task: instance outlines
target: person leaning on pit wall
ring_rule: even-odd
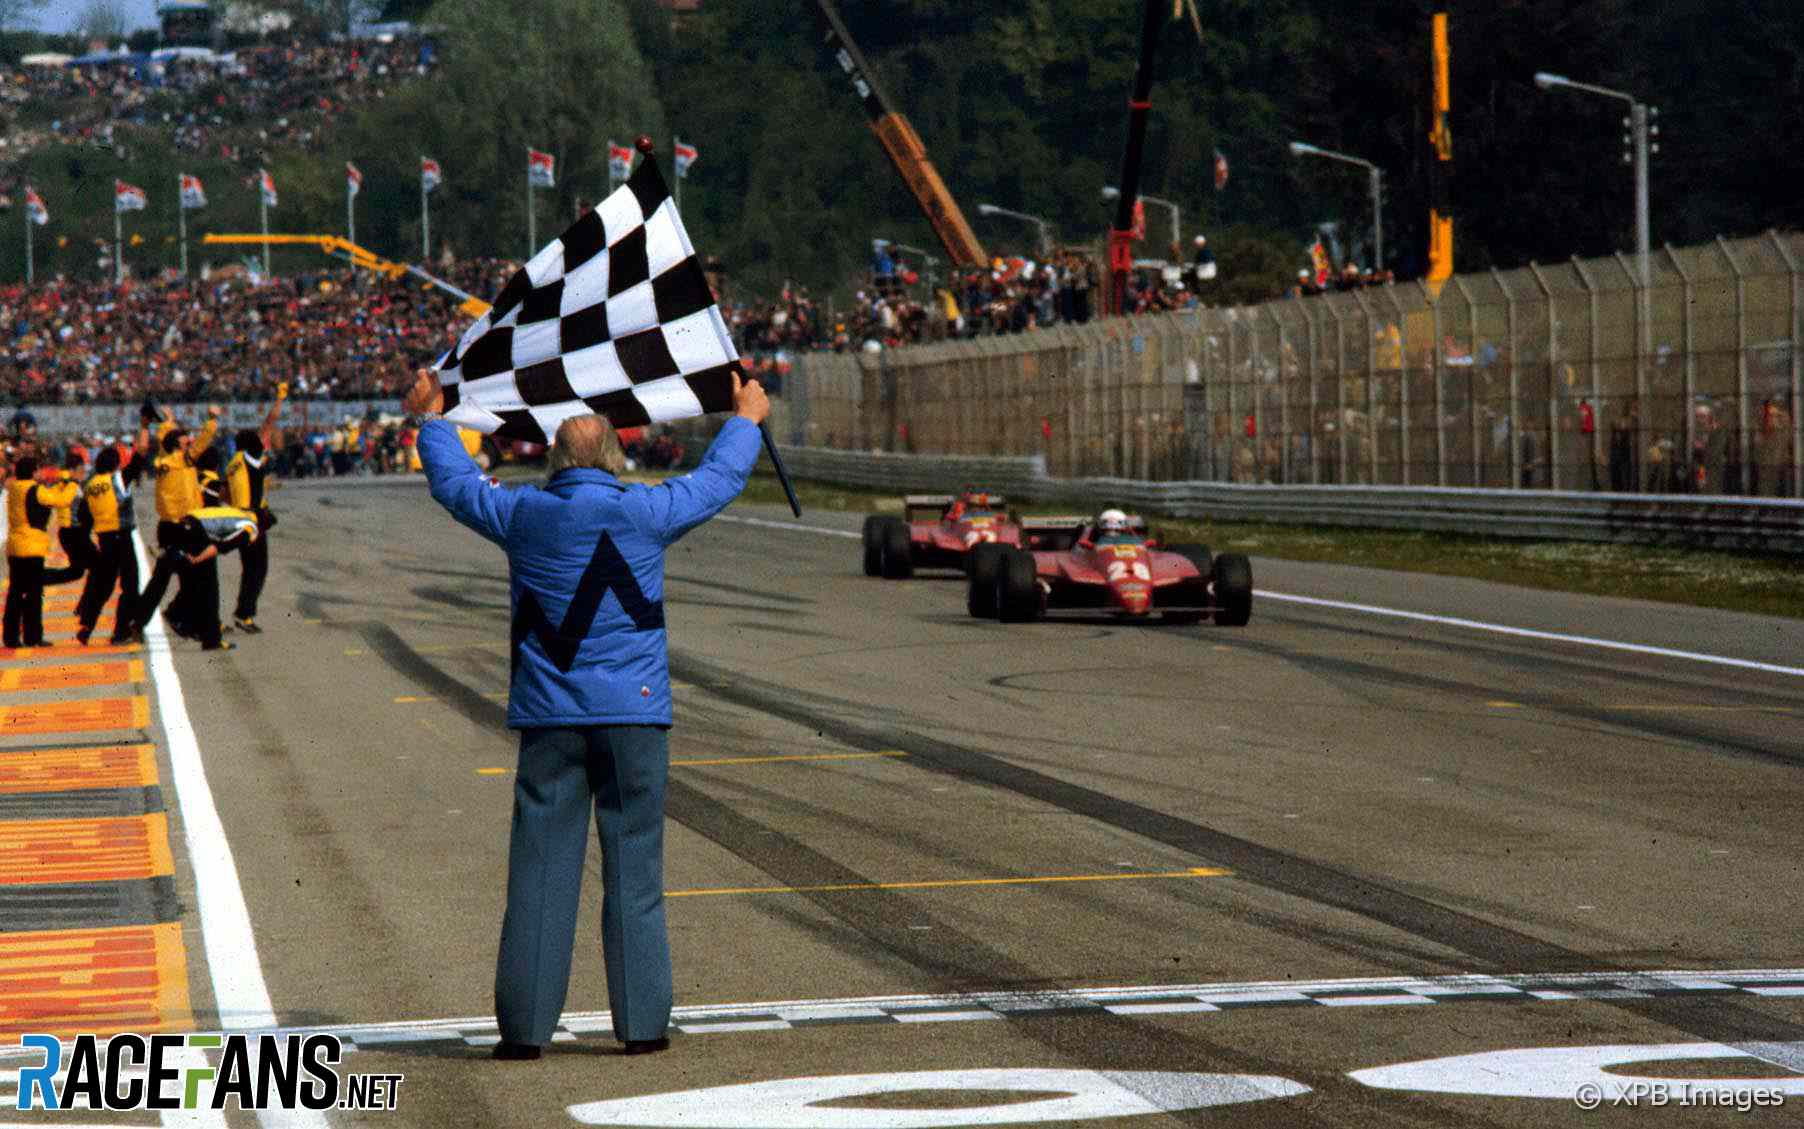
[[[478,469],[442,412],[444,397],[435,373],[422,370],[404,402],[405,412],[428,417],[417,440],[432,496],[459,521],[503,548],[508,558],[513,616],[512,670],[507,725],[520,731],[505,913],[496,970],[497,1059],[535,1059],[550,1040],[566,999],[591,802],[596,812],[603,862],[603,950],[614,1035],[627,1054],[664,1050],[672,1000],[671,968],[663,901],[663,825],[671,704],[662,598],[664,550],[739,495],[760,450],[759,429],[770,407],[760,383],[735,379],[734,408],[696,471],[654,486],[623,484],[624,454],[612,425],[596,414],[567,418],[556,431],[547,486],[507,489]]]

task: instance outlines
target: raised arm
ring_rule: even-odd
[[[465,450],[454,426],[436,415],[443,410],[443,393],[435,372],[420,370],[402,405],[407,414],[431,416],[423,424],[415,441],[433,498],[459,521],[497,544],[505,544],[505,534],[515,500],[513,491],[501,489],[494,480],[485,475]]]
[[[769,412],[769,401],[757,380],[741,383],[735,375],[734,399],[737,413],[724,424],[697,469],[645,492],[646,520],[653,533],[667,545],[715,515],[739,495],[758,456],[761,442],[758,427]]]
[[[213,442],[217,434],[221,409],[215,405],[207,408],[207,422],[194,438],[190,450],[190,461],[197,459]]]
[[[282,382],[278,384],[276,395],[259,428],[258,433],[265,452],[269,452],[273,445],[276,425],[280,417],[284,402],[288,393],[288,383]]]

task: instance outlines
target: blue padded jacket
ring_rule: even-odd
[[[467,454],[452,424],[432,419],[419,432],[418,446],[433,498],[463,524],[504,548],[509,562],[512,609],[512,671],[507,724],[513,728],[631,724],[670,725],[671,705],[663,609],[663,554],[666,547],[725,507],[741,492],[760,449],[759,429],[747,419],[729,418],[695,471],[654,486],[627,485],[600,469],[572,468],[558,472],[546,486],[505,487],[485,475]]]

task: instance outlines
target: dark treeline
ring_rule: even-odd
[[[725,260],[739,293],[771,293],[787,279],[821,290],[846,285],[866,268],[873,236],[939,249],[820,45],[813,5],[711,0],[675,25],[654,0],[537,0],[532,4],[398,0],[388,11],[438,27],[445,61],[438,76],[366,108],[334,133],[320,153],[267,155],[283,180],[283,223],[342,228],[342,159],[356,159],[367,175],[358,232],[380,252],[418,256],[417,157],[424,151],[444,163],[447,184],[434,199],[433,229],[460,254],[520,254],[524,240],[523,147],[529,143],[559,154],[560,187],[537,197],[542,237],[605,184],[605,142],[650,132],[667,148],[672,130],[702,152],[684,191],[685,214],[698,245]],[[1467,270],[1611,252],[1631,242],[1632,200],[1619,103],[1534,88],[1538,69],[1632,92],[1660,107],[1660,151],[1652,164],[1654,241],[1680,244],[1804,222],[1804,5],[1787,0],[1488,0],[1451,5],[1458,268]],[[1337,222],[1342,252],[1366,256],[1370,217],[1364,176],[1351,167],[1289,156],[1295,139],[1371,158],[1387,171],[1386,264],[1408,279],[1422,270],[1428,156],[1429,4],[1419,0],[1210,0],[1199,5],[1201,41],[1185,16],[1163,28],[1143,189],[1181,204],[1186,232],[1209,234],[1224,266],[1215,301],[1273,294],[1306,262],[1301,249],[1319,222]],[[1033,228],[976,216],[979,201],[1048,217],[1066,243],[1096,244],[1110,215],[1099,190],[1118,178],[1138,20],[1133,0],[1022,0],[1004,5],[927,0],[842,0],[844,18],[992,253],[1032,253]],[[102,208],[107,194],[70,183],[66,165],[38,177]],[[1149,208],[1148,256],[1163,255],[1169,230],[1164,209]],[[1233,166],[1226,191],[1213,190],[1210,161],[1219,148]],[[166,180],[170,165],[147,143],[137,147]],[[86,163],[104,178],[127,173],[97,156]],[[110,236],[110,215],[84,220]]]

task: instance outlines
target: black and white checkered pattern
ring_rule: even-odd
[[[640,426],[732,409],[732,375],[739,367],[737,353],[656,161],[647,157],[624,185],[534,256],[503,288],[490,312],[471,326],[437,367],[445,393],[447,420],[504,438],[546,443],[566,418],[596,411],[619,427]]]

